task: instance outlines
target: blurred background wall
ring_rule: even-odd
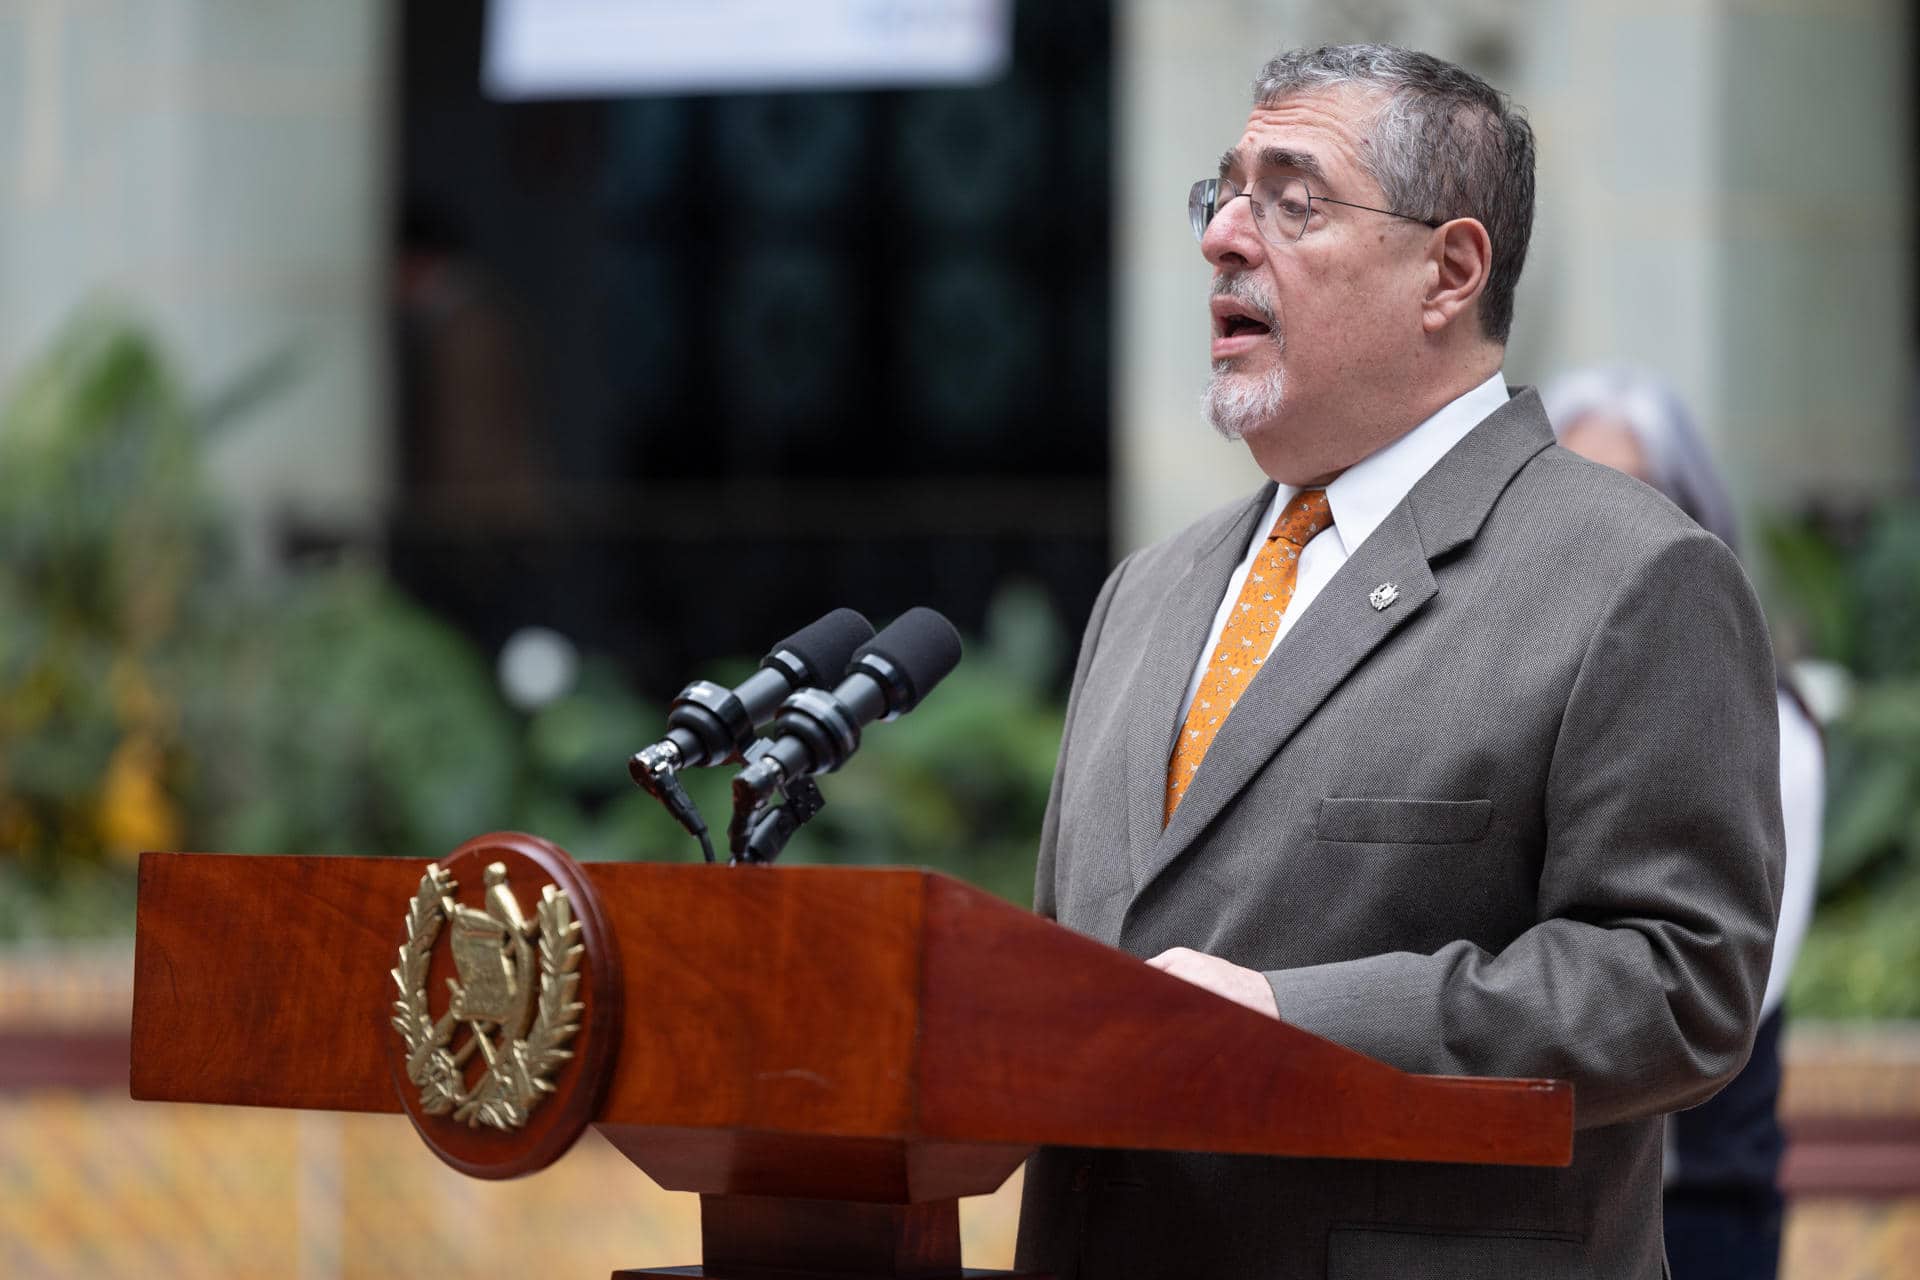
[[[1800,1134],[1788,1275],[1897,1276],[1920,1251],[1920,645],[1920,442],[1914,237],[1920,22],[1892,0],[1611,3],[1586,0],[1007,0],[1006,59],[958,80],[502,95],[481,73],[501,6],[462,0],[8,0],[0,5],[0,1153],[0,1274],[256,1274],[263,1258],[316,1275],[384,1274],[454,1256],[420,1241],[485,1217],[460,1256],[641,1264],[690,1261],[689,1211],[591,1143],[522,1198],[476,1191],[376,1121],[137,1106],[124,1101],[133,861],[142,848],[435,855],[488,828],[534,829],[584,857],[685,858],[692,847],[623,774],[685,679],[735,677],[775,639],[837,604],[885,619],[918,602],[947,611],[969,636],[969,659],[924,709],[873,734],[789,860],[923,861],[1024,900],[1075,642],[1108,565],[1260,480],[1203,422],[1206,272],[1180,202],[1244,123],[1251,75],[1281,45],[1385,38],[1463,61],[1526,105],[1540,137],[1540,210],[1506,373],[1522,384],[1595,360],[1647,364],[1670,378],[1699,415],[1741,500],[1782,650],[1821,680],[1831,763],[1822,907],[1795,983],[1786,1104]],[[1005,1265],[1015,1188],[968,1210],[970,1262]],[[591,1220],[560,1249],[551,1226],[563,1203]],[[724,776],[709,770],[695,798],[724,813]]]
[[[1539,139],[1539,209],[1506,366],[1509,383],[1535,384],[1572,365],[1606,361],[1651,366],[1671,378],[1706,427],[1738,494],[1750,507],[1778,510],[1813,501],[1856,503],[1913,489],[1916,465],[1914,240],[1915,124],[1913,13],[1907,4],[1698,0],[1662,5],[1590,0],[1315,3],[1310,0],[1131,0],[1120,7],[1115,427],[1118,540],[1130,547],[1163,535],[1258,480],[1242,449],[1209,441],[1195,409],[1206,381],[1205,328],[1192,322],[1203,268],[1182,216],[1180,176],[1199,177],[1245,118],[1250,77],[1276,45],[1379,38],[1429,50],[1477,70],[1527,108]]]
[[[610,576],[578,623],[631,646],[636,617],[609,597],[661,589],[634,560],[638,513],[676,537],[675,603],[743,558],[729,542],[861,537],[867,554],[932,565],[977,617],[989,583],[1036,557],[1066,615],[1087,604],[1088,532],[1110,522],[1115,551],[1150,541],[1254,479],[1241,451],[1210,442],[1194,408],[1205,380],[1204,329],[1191,321],[1204,272],[1179,210],[1181,178],[1236,130],[1263,50],[1329,38],[1393,38],[1478,68],[1527,104],[1541,138],[1541,209],[1508,366],[1511,381],[1534,383],[1576,360],[1652,363],[1673,377],[1716,439],[1743,499],[1770,506],[1882,496],[1914,482],[1913,21],[1899,3],[1331,3],[1249,0],[1022,6],[1014,74],[985,90],[489,103],[478,79],[485,8],[470,4],[263,6],[213,0],[19,0],[0,15],[7,229],[0,306],[0,378],[16,373],[83,298],[110,293],[167,318],[166,339],[188,377],[211,384],[283,349],[297,352],[301,373],[247,431],[221,442],[212,463],[263,564],[293,538],[399,539],[427,594],[569,594],[588,559]],[[422,258],[464,269],[475,345],[508,344],[507,370],[483,360],[459,426],[434,421],[424,353],[388,339],[423,309]],[[455,523],[491,498],[494,529],[566,546],[512,584],[462,571]],[[841,546],[806,546],[815,580],[858,593]],[[751,649],[766,624],[698,618],[721,649]],[[1024,199],[1042,181],[1073,198]],[[571,538],[613,540],[574,556]],[[519,609],[566,615],[564,600]],[[514,503],[545,482],[562,492]]]
[[[290,522],[372,535],[390,505],[393,446],[386,402],[390,361],[385,315],[390,249],[390,151],[395,7],[373,0],[309,5],[212,0],[20,0],[0,8],[0,329],[0,386],[11,385],[83,302],[104,297],[124,301],[159,327],[185,378],[206,388],[224,385],[283,353],[294,353],[300,371],[248,429],[221,440],[209,459],[224,498],[247,527],[245,545],[256,568],[271,565],[275,532]]]

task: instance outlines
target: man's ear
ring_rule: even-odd
[[[1474,218],[1457,218],[1443,224],[1432,233],[1429,246],[1430,269],[1428,287],[1423,299],[1422,324],[1428,334],[1437,333],[1471,310],[1486,286],[1492,263],[1491,240],[1484,226]]]

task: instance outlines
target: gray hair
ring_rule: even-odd
[[[1542,403],[1557,436],[1563,436],[1580,420],[1595,416],[1615,420],[1628,428],[1644,453],[1652,484],[1700,526],[1737,552],[1738,540],[1733,504],[1691,415],[1667,382],[1642,370],[1619,367],[1594,367],[1560,375],[1541,390]]]
[[[1360,162],[1394,211],[1434,223],[1467,216],[1482,222],[1492,243],[1493,261],[1482,297],[1481,322],[1487,337],[1505,344],[1511,328],[1515,288],[1524,263],[1533,222],[1535,153],[1532,127],[1507,98],[1471,72],[1427,54],[1379,44],[1348,44],[1285,52],[1268,62],[1254,82],[1254,101],[1268,107],[1287,97],[1353,85],[1379,90],[1387,96],[1371,122]]]

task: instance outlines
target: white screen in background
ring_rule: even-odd
[[[482,82],[489,96],[508,99],[842,87],[980,83],[998,76],[1008,65],[1012,0],[490,0]]]

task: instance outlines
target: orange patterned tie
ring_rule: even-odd
[[[1334,524],[1325,490],[1302,490],[1286,504],[1250,570],[1205,671],[1169,762],[1163,823],[1169,822],[1220,727],[1271,651],[1273,637],[1294,593],[1301,551],[1313,537]]]

